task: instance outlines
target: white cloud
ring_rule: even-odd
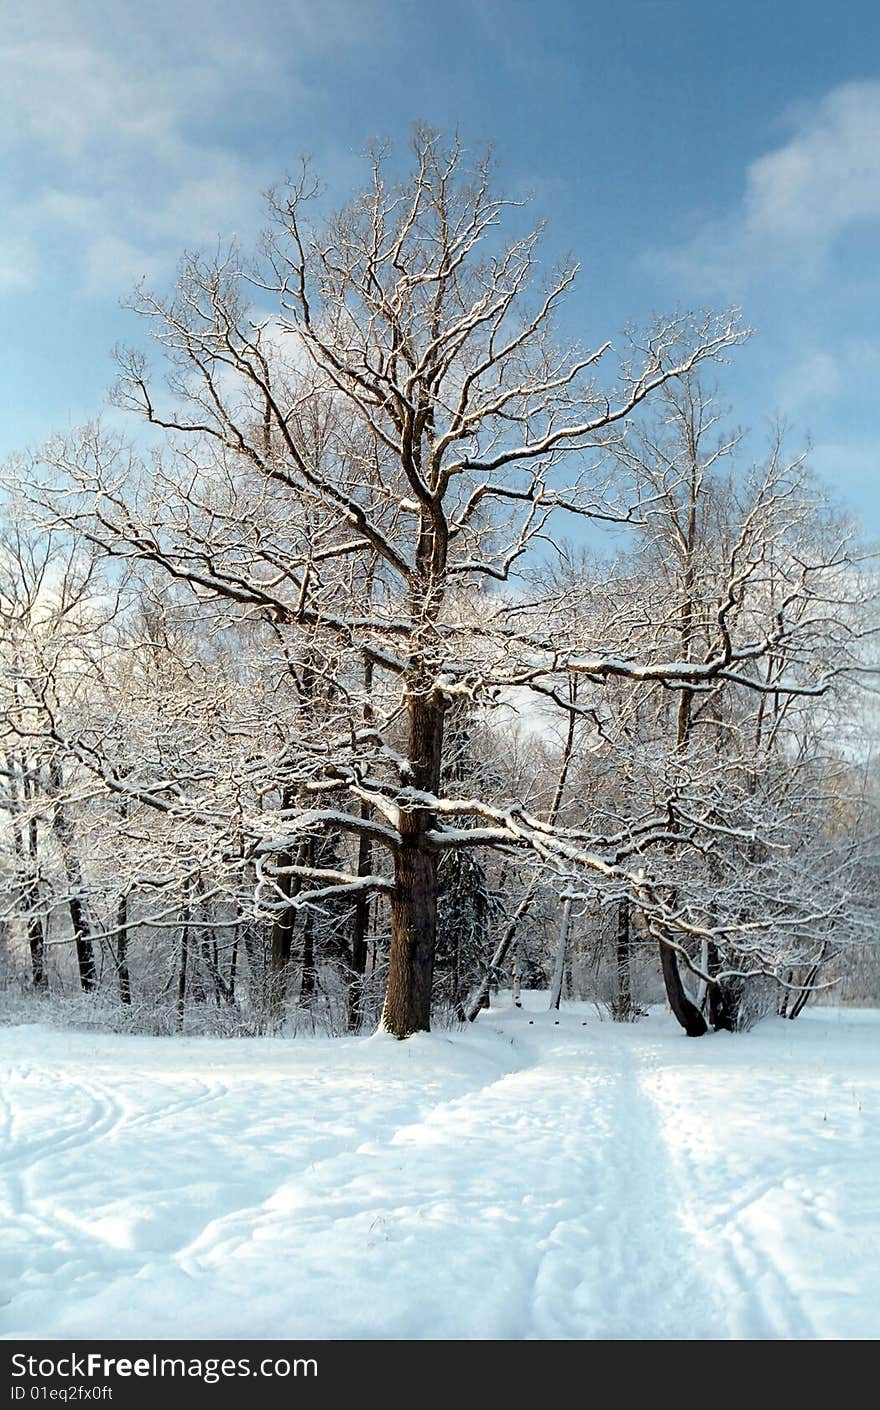
[[[808,275],[817,271],[840,237],[858,226],[880,222],[880,81],[851,82],[829,91],[817,104],[801,106],[788,122],[790,134],[785,142],[753,161],[745,171],[742,200],[736,208],[701,221],[690,241],[673,250],[651,252],[647,261],[694,286],[739,294],[756,276],[776,271],[791,275]]]
[[[876,337],[853,336],[835,331],[829,335],[827,346],[817,345],[800,350],[789,365],[783,368],[775,383],[776,405],[783,414],[799,417],[830,412],[839,416],[841,407],[852,405],[864,408],[876,404],[876,389],[880,381],[880,342]]]
[[[240,4],[191,0],[186,4],[135,4],[133,0],[43,1],[12,8],[0,40],[0,202],[4,211],[0,264],[0,287],[34,286],[62,260],[71,290],[124,293],[133,275],[169,272],[182,251],[236,233],[249,241],[262,220],[260,193],[278,174],[275,157],[256,142],[246,155],[223,136],[256,112],[298,99],[304,108],[308,60],[319,44],[353,42],[359,25],[346,0],[329,0],[323,25],[317,25],[313,5],[305,0],[257,0],[245,23]],[[298,64],[281,64],[289,36],[295,35]],[[346,32],[347,38],[333,34],[332,16]]]
[[[793,242],[814,252],[826,250],[840,234],[859,222],[880,220],[880,81],[850,83],[833,90],[804,118],[788,143],[753,162],[747,173],[744,226],[745,235],[755,241]]]

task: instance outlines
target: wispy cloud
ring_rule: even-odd
[[[779,407],[784,413],[797,415],[833,401],[839,393],[843,384],[843,374],[840,358],[823,349],[819,348],[806,353],[782,374],[777,385],[777,399]]]
[[[783,415],[798,418],[831,412],[837,413],[853,399],[858,407],[872,407],[876,402],[875,390],[880,378],[880,343],[876,336],[854,336],[842,334],[836,329],[826,339],[826,344],[803,348],[779,371],[774,388],[777,407]]]
[[[652,251],[648,261],[685,280],[692,287],[737,292],[759,276],[780,268],[792,277],[814,275],[842,236],[857,227],[880,221],[880,81],[850,82],[834,89],[813,105],[797,107],[789,116],[787,141],[752,161],[745,172],[741,199],[737,207],[702,220],[690,242],[674,251]]]
[[[850,83],[831,91],[813,110],[804,114],[797,130],[786,144],[756,160],[748,169],[743,231],[750,240],[792,244],[815,255],[825,253],[838,236],[858,222],[880,220],[880,81]]]
[[[845,493],[851,503],[870,504],[880,478],[880,438],[867,435],[853,439],[830,439],[817,441],[812,450],[809,460],[834,491]]]
[[[279,174],[277,155],[253,121],[254,115],[300,102],[307,111],[309,61],[328,37],[307,0],[262,4],[244,25],[241,6],[191,0],[184,6],[166,6],[165,24],[127,0],[112,5],[86,0],[73,7],[59,0],[15,8],[0,43],[0,201],[5,209],[0,261],[0,288],[33,285],[56,270],[61,249],[70,288],[86,293],[121,291],[134,278],[170,267],[183,248],[215,240],[220,232],[250,236],[260,219],[259,192]],[[273,39],[282,28],[302,64],[282,68]],[[347,14],[346,34],[357,35],[357,8],[347,0],[331,0],[331,8]],[[255,132],[251,143],[241,144],[241,124]],[[295,135],[279,132],[277,143]]]

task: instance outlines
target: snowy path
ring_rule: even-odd
[[[546,1013],[492,1012],[467,1034],[423,1036],[402,1045],[386,1038],[336,1041],[158,1040],[61,1033],[38,1027],[0,1029],[0,1333],[11,1336],[650,1338],[796,1338],[880,1336],[880,1126],[880,1014],[807,1015],[795,1025],[772,1021],[748,1035],[689,1042],[662,1016],[625,1029],[599,1022],[593,1009],[574,1007],[556,1025]]]

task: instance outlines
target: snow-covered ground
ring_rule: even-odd
[[[385,1037],[330,1041],[155,1039],[65,1033],[38,1026],[0,1028],[0,1329],[5,1337],[422,1338],[875,1338],[880,1329],[880,1013],[812,1011],[793,1023],[770,1019],[750,1034],[689,1041],[660,1013],[630,1028],[599,1021],[593,1008],[573,1006],[555,1018],[541,1011],[492,1010],[469,1032],[421,1036],[402,1044]]]

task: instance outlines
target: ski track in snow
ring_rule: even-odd
[[[573,1005],[556,1021],[543,1011],[493,1010],[464,1034],[326,1041],[144,1039],[63,1033],[36,1026],[0,1029],[0,1336],[41,1337],[672,1339],[876,1337],[880,1331],[880,1213],[876,1192],[880,1090],[880,1014],[807,1014],[794,1025],[774,1019],[748,1034],[687,1041],[664,1015],[625,1027],[599,1022],[592,1008]]]

